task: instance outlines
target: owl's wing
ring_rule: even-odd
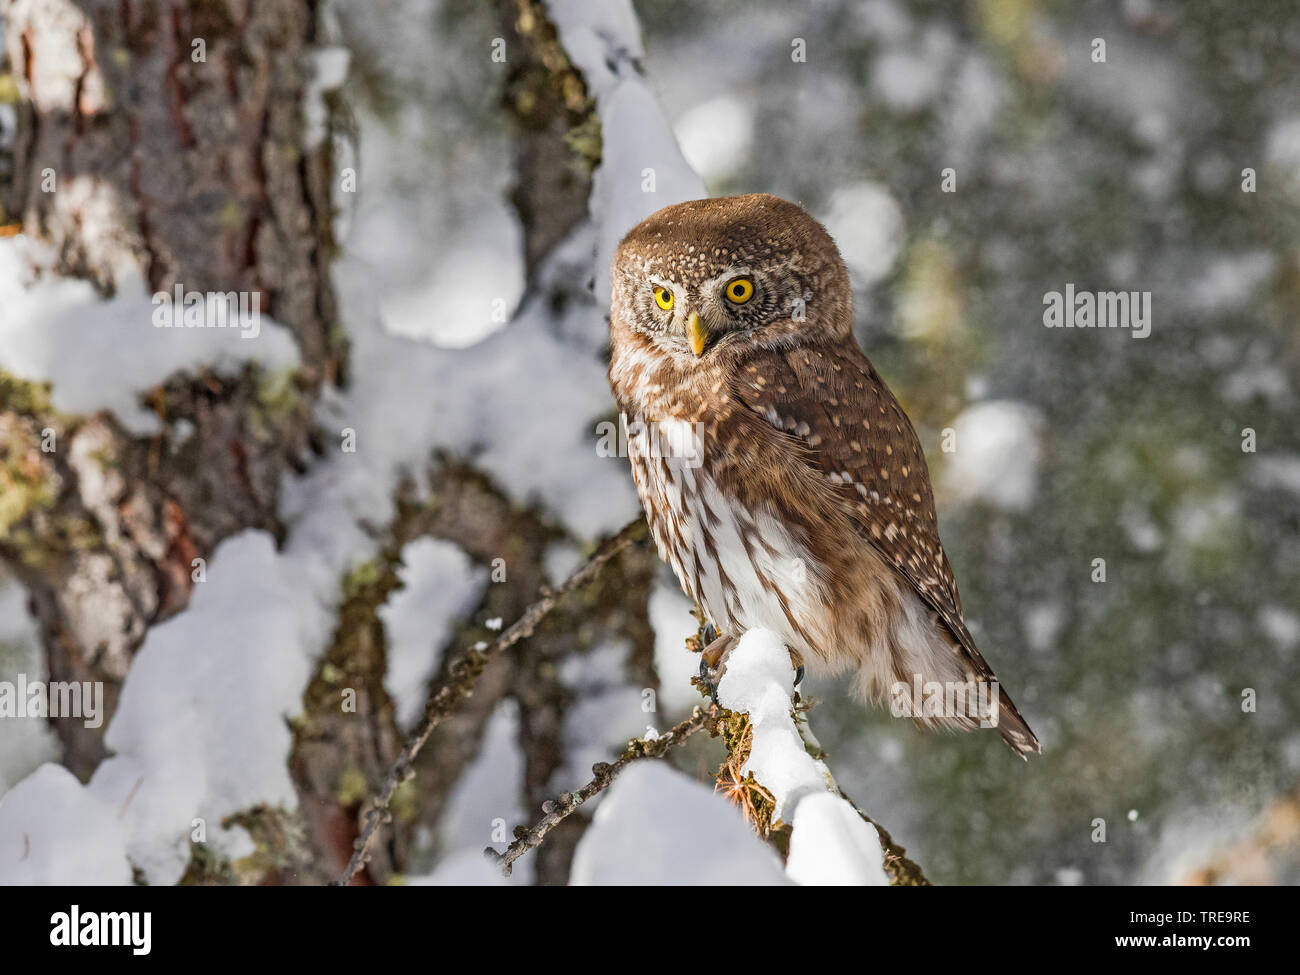
[[[733,384],[733,393],[755,412],[803,446],[802,454],[831,484],[863,536],[895,570],[902,574],[978,661],[983,661],[964,623],[956,583],[939,539],[933,495],[922,449],[908,417],[864,354],[851,341],[840,348],[801,348],[763,354],[748,361]]]
[[[791,439],[791,453],[812,467],[816,477],[829,485],[862,536],[914,589],[952,634],[959,652],[982,680],[996,680],[963,621],[959,593],[940,540],[927,467],[916,433],[898,402],[862,352],[850,341],[835,347],[801,348],[760,354],[747,362],[731,383],[732,393],[765,421]],[[1039,742],[1006,692],[1000,692],[998,732],[1021,757],[1041,751]]]

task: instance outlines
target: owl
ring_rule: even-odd
[[[763,627],[782,634],[795,667],[828,674],[852,673],[859,693],[924,726],[958,729],[993,726],[1019,755],[1040,751],[1039,741],[998,683],[964,622],[958,589],[940,540],[926,459],[910,420],[854,339],[852,297],[846,268],[829,233],[801,207],[769,194],[689,201],[662,209],[639,224],[620,242],[612,266],[610,385],[622,415],[634,479],[656,547],[717,634],[704,651],[701,670],[717,677],[729,651],[748,628]]]

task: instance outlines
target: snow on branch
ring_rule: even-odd
[[[718,690],[718,704],[694,714],[656,742],[633,742],[616,764],[595,766],[595,778],[576,794],[564,795],[536,826],[519,830],[517,841],[495,861],[506,864],[541,843],[553,827],[601,791],[608,790],[574,855],[572,884],[675,884],[929,885],[920,868],[839,789],[806,722],[802,703],[793,695],[793,675],[787,650],[776,633],[758,629],[747,632],[729,656]],[[723,740],[728,754],[712,791],[663,762],[635,762],[640,757],[659,757],[700,727]]]
[[[882,838],[876,827],[841,794],[812,737],[802,732],[806,719],[793,717],[793,673],[788,652],[777,633],[755,628],[747,632],[727,658],[726,671],[718,685],[718,698],[723,707],[748,719],[748,753],[737,770],[740,782],[749,776],[772,797],[771,821],[788,824],[790,830],[786,874],[799,884],[889,885],[891,880]]]

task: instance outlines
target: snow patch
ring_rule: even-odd
[[[470,613],[480,600],[487,584],[487,571],[478,566],[456,545],[440,539],[419,538],[404,547],[398,574],[403,586],[378,612],[386,632],[387,664],[384,678],[385,688],[394,702],[398,724],[404,730],[410,730],[421,716],[427,695],[427,684],[438,669],[443,648],[451,636],[454,624]]]
[[[762,886],[786,884],[778,855],[754,834],[733,807],[712,789],[691,779],[659,760],[644,760],[632,764],[615,780],[575,852],[570,882],[574,886]]]
[[[71,885],[80,886],[131,885],[132,871],[127,859],[124,829],[114,808],[93,796],[63,767],[50,763],[42,766],[0,798],[0,886]]]
[[[1274,452],[1258,455],[1250,466],[1249,479],[1257,488],[1286,490],[1300,498],[1300,454],[1295,453]]]
[[[447,886],[464,887],[487,886],[509,886],[509,881],[487,859],[481,851],[463,850],[446,857],[430,874],[419,876],[409,876],[405,878],[405,886]],[[517,867],[525,866],[521,862]]]
[[[748,160],[753,141],[754,123],[752,106],[730,95],[708,100],[692,108],[681,117],[675,127],[675,133],[687,163],[708,182],[727,180],[743,170]]]
[[[672,713],[685,714],[702,701],[699,692],[690,682],[699,670],[699,657],[686,650],[685,640],[697,632],[699,624],[691,613],[692,605],[674,584],[668,584],[660,580],[653,586],[647,607],[650,622],[655,634],[655,666],[659,681],[659,708]]]
[[[219,826],[222,818],[261,803],[295,809],[297,796],[285,761],[293,741],[286,719],[300,708],[302,690],[311,676],[314,645],[306,643],[296,620],[302,597],[278,559],[269,534],[248,530],[221,543],[209,561],[206,581],[196,586],[188,610],[150,629],[132,664],[104,743],[113,754],[96,769],[88,788],[95,798],[114,809],[125,830],[131,863],[142,870],[152,885],[178,882],[190,859],[189,837],[195,819],[204,820],[209,843],[224,851],[234,838]]]
[[[861,287],[871,287],[889,275],[903,244],[904,226],[902,211],[884,185],[868,181],[863,181],[838,188],[832,195],[823,222],[838,245],[855,285]]]
[[[1017,402],[993,400],[975,404],[963,411],[952,424],[955,435],[955,452],[942,454],[944,484],[960,502],[980,501],[1006,511],[1023,511],[1032,504],[1037,490],[1040,449],[1039,435],[1044,423],[1040,411],[1033,407]]]
[[[449,865],[449,858],[481,854],[490,845],[502,853],[513,839],[513,830],[527,820],[520,798],[524,779],[524,758],[519,748],[519,710],[515,701],[507,699],[497,705],[488,723],[476,756],[460,777],[447,802],[447,807],[439,823],[438,848],[443,857],[434,873]],[[513,885],[529,885],[533,874],[532,858],[526,856],[516,863],[508,882]]]
[[[29,681],[48,680],[48,671],[37,625],[26,608],[27,593],[19,583],[0,569],[0,681],[18,682],[18,675],[25,674]],[[44,762],[58,760],[61,746],[48,721],[42,719],[0,718],[4,728],[4,748],[0,750],[0,796]]]

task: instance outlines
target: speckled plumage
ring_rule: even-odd
[[[613,267],[611,386],[627,425],[634,478],[659,551],[720,632],[734,637],[756,625],[778,630],[795,656],[817,671],[856,671],[859,690],[877,701],[898,693],[899,683],[997,681],[964,623],[956,583],[940,541],[927,466],[912,424],[853,338],[851,292],[843,262],[827,232],[800,207],[767,194],[687,202],[663,209],[633,229],[620,245]],[[1020,754],[1038,750],[1038,742],[1005,693],[999,693],[996,726]],[[918,722],[965,728],[980,722],[962,714],[917,715]],[[737,305],[723,292],[741,279],[752,283],[752,297]],[[670,293],[671,308],[655,302]]]

